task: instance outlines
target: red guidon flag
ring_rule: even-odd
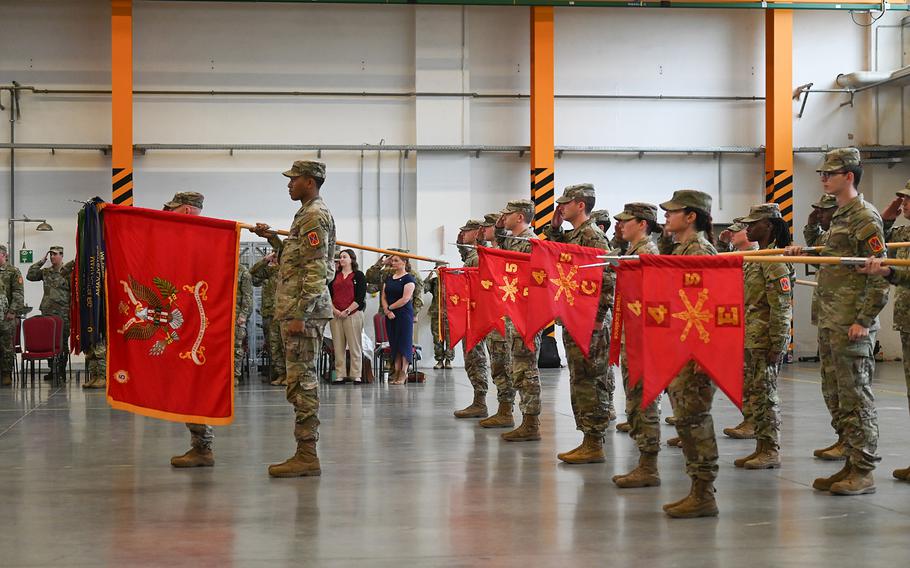
[[[152,417],[175,421],[225,425],[233,421],[234,328],[239,252],[239,228],[235,222],[124,206],[108,205],[102,210],[106,250],[107,354],[107,399],[112,407]]]
[[[596,321],[605,266],[581,267],[590,264],[604,263],[598,256],[606,254],[603,250],[575,245],[558,243],[537,239],[531,239],[532,249],[530,267],[527,331],[532,337],[557,316],[560,320],[565,331],[569,333],[587,358]]]
[[[479,269],[475,267],[467,275],[469,296],[467,329],[465,337],[465,347],[468,352],[472,349],[492,331],[496,330],[501,336],[505,337],[505,324],[501,314],[496,312],[495,306],[491,298],[491,292],[481,287]]]
[[[686,256],[642,255],[640,261],[642,268],[642,314],[644,318],[644,343],[652,348],[643,351],[644,366],[643,407],[647,406],[671,383],[686,363],[693,360],[738,407],[742,406],[744,328],[742,256]]]
[[[610,363],[614,365],[618,364],[622,344],[625,344],[626,362],[629,372],[629,386],[635,386],[643,376],[643,353],[642,300],[642,274],[641,263],[635,260],[621,262],[615,269],[617,279],[614,300],[614,316],[610,348]]]
[[[485,296],[493,303],[493,312],[508,316],[517,331],[523,338],[529,349],[534,350],[534,334],[528,335],[526,324],[529,270],[530,253],[525,253],[478,246],[480,285],[484,291],[489,293]]]
[[[442,282],[442,296],[444,300],[446,318],[448,322],[450,346],[454,346],[464,338],[467,329],[469,296],[467,271],[476,271],[476,268],[450,268],[440,267],[438,271]]]

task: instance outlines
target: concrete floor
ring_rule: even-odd
[[[579,439],[570,410],[566,369],[543,372],[543,441],[514,444],[500,442],[498,430],[482,430],[472,421],[455,420],[450,413],[470,400],[470,387],[462,369],[430,372],[426,385],[325,387],[322,392],[321,478],[273,480],[266,475],[266,464],[286,458],[293,450],[291,412],[281,389],[254,382],[239,387],[235,424],[216,429],[215,468],[172,470],[168,458],[188,448],[188,433],[182,425],[138,417],[108,408],[102,393],[72,387],[0,390],[0,566],[351,566],[635,566],[907,566],[909,561],[910,485],[892,480],[890,470],[910,465],[907,398],[900,363],[879,364],[876,381],[881,437],[877,495],[836,498],[810,489],[814,477],[833,473],[840,466],[811,458],[811,450],[833,441],[813,365],[788,365],[780,388],[784,406],[783,469],[756,472],[734,469],[732,460],[751,451],[753,442],[720,438],[721,466],[717,492],[722,515],[717,519],[673,520],[662,514],[661,504],[683,497],[688,488],[680,449],[666,449],[660,454],[663,487],[618,491],[609,478],[630,469],[638,458],[631,439],[612,430],[607,437],[608,463],[573,467],[556,462],[555,453],[574,447]],[[717,429],[738,424],[737,410],[718,394],[714,416]],[[674,430],[663,426],[665,439]]]

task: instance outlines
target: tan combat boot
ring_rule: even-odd
[[[752,459],[756,456],[762,451],[763,447],[762,441],[757,441],[755,450],[750,454],[744,457],[735,459],[734,462],[735,467],[743,468],[746,462]]]
[[[892,474],[894,478],[903,481],[910,481],[910,467],[903,469],[898,469],[894,470]]]
[[[268,472],[271,477],[287,478],[309,476],[320,476],[321,472],[320,463],[316,451],[316,441],[309,441],[305,442],[298,442],[298,448],[296,453],[290,458],[279,464],[269,465]]]
[[[866,470],[855,467],[851,467],[850,471],[845,478],[830,485],[830,492],[835,495],[851,496],[875,493],[876,489],[872,470]]]
[[[667,416],[665,419],[665,423],[669,425],[673,425],[675,426],[677,421],[675,417],[676,416]]]
[[[813,483],[813,488],[819,491],[830,491],[832,485],[845,479],[851,470],[851,466],[848,460],[843,468],[833,475],[826,478],[816,478]]]
[[[715,516],[719,513],[714,494],[714,489],[713,482],[694,478],[691,494],[681,502],[665,509],[666,513],[670,516],[676,518],[693,518]]]
[[[745,420],[733,428],[725,428],[723,431],[726,436],[736,439],[754,439],[755,437],[754,426]]]
[[[561,453],[557,455],[558,459],[566,463],[573,464],[604,463],[605,457],[603,446],[603,441],[602,437],[585,434],[582,443],[576,448],[568,452]]]
[[[624,422],[622,423],[618,423],[615,427],[617,431],[624,433],[626,433],[630,432],[631,428],[631,424],[628,422]]]
[[[746,469],[756,470],[761,469],[773,469],[781,467],[781,461],[779,453],[779,448],[772,442],[766,440],[764,441],[759,441],[759,452],[743,464]]]
[[[620,488],[634,488],[660,486],[661,482],[657,466],[657,453],[641,453],[639,461],[639,466],[627,474],[613,476],[612,481]]]
[[[287,377],[283,375],[278,377],[275,380],[271,381],[270,385],[275,386],[286,386],[287,384]]]
[[[12,382],[12,378],[11,373],[7,372],[4,372],[0,378],[0,386],[11,386]]]
[[[454,416],[457,418],[485,418],[488,414],[488,410],[486,404],[486,398],[485,393],[476,393],[475,391],[472,404],[465,408],[454,412]]]
[[[479,426],[486,428],[509,428],[514,427],[514,422],[512,412],[512,403],[500,402],[496,414],[480,421]]]
[[[843,446],[843,437],[839,435],[837,441],[827,447],[814,450],[813,455],[820,458],[823,453],[833,450],[839,446]]]
[[[840,461],[846,459],[846,445],[843,440],[839,440],[835,445],[828,449],[825,449],[815,454],[820,459],[828,461]]]
[[[104,389],[106,386],[106,379],[102,376],[92,375],[87,383],[83,384],[82,387],[84,389]]]
[[[671,447],[675,447],[682,448],[682,442],[680,437],[672,437],[674,438],[670,438],[667,442],[667,445]]]
[[[522,423],[519,427],[509,432],[504,433],[500,436],[505,440],[511,442],[537,441],[541,439],[539,431],[539,416],[523,415]]]
[[[212,450],[208,449],[198,449],[194,447],[182,455],[172,457],[170,461],[171,465],[176,468],[205,467],[210,467],[214,465],[214,456]]]

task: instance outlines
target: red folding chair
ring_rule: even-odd
[[[28,361],[33,386],[35,382],[35,361],[39,362],[38,369],[40,374],[40,360],[47,360],[51,361],[62,353],[62,329],[58,323],[59,318],[55,316],[34,316],[23,321],[23,327],[24,343],[22,356],[23,360],[23,367]],[[53,385],[57,383],[57,372],[52,363],[50,365]],[[23,385],[25,379],[23,374]]]

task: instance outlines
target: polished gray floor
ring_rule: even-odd
[[[0,566],[441,566],[670,566],[693,567],[760,566],[907,566],[910,560],[910,485],[892,480],[890,470],[910,465],[910,419],[900,363],[879,364],[876,380],[882,456],[877,495],[837,498],[811,490],[812,479],[840,467],[811,458],[811,449],[832,442],[814,365],[788,365],[780,388],[784,406],[784,468],[751,473],[733,468],[732,459],[750,452],[753,442],[722,439],[718,497],[722,515],[716,519],[672,520],[663,515],[660,505],[683,496],[689,487],[679,449],[666,449],[660,454],[663,487],[620,491],[610,482],[611,475],[628,470],[637,459],[632,441],[612,430],[607,438],[608,463],[573,467],[557,463],[555,456],[578,442],[569,402],[567,370],[543,372],[542,442],[510,444],[499,441],[499,431],[480,430],[473,421],[454,420],[450,411],[469,402],[470,388],[462,369],[430,372],[426,385],[325,387],[322,391],[322,478],[272,480],[266,475],[266,464],[286,458],[293,450],[291,411],[280,389],[254,382],[239,387],[235,424],[216,429],[216,467],[196,470],[173,470],[168,457],[185,450],[189,440],[184,426],[110,410],[101,392],[84,392],[76,387],[0,389]],[[718,394],[714,416],[717,430],[739,422],[735,408]]]

